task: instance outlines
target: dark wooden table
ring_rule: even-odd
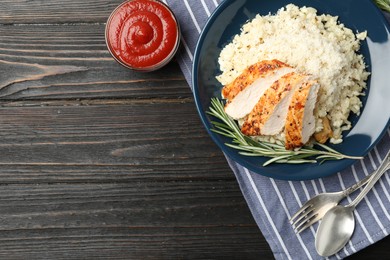
[[[109,14],[122,1],[90,0],[1,0],[0,5],[0,210],[0,259],[94,259],[98,258],[139,259],[222,259],[272,259],[273,255],[253,219],[243,198],[236,181],[222,154],[208,136],[199,119],[190,90],[176,62],[172,62],[161,70],[151,73],[136,73],[123,68],[112,59],[105,46],[104,37],[105,22]],[[388,238],[354,256],[390,257]]]

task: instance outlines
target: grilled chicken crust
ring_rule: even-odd
[[[306,143],[313,134],[315,129],[315,120],[313,115],[313,111],[316,100],[318,88],[319,86],[317,82],[313,80],[309,80],[311,81],[306,81],[298,88],[294,91],[289,108],[285,125],[285,149],[292,149],[300,147]]]
[[[283,129],[286,118],[287,110],[291,95],[291,91],[306,78],[306,75],[292,72],[283,76],[269,87],[262,96],[243,124],[241,130],[246,135],[251,136],[255,136],[267,134],[272,134],[271,135],[280,133]],[[280,125],[275,127],[271,125],[267,128],[274,128],[273,133],[264,133],[263,128],[267,122],[272,119],[274,120],[270,123]],[[282,104],[280,103],[286,103],[285,109],[279,108]]]
[[[261,77],[267,77],[276,69],[283,67],[290,67],[290,66],[278,60],[274,59],[275,60],[264,60],[254,64],[245,69],[234,81],[224,86],[222,90],[222,96],[229,101],[231,100],[239,93],[248,86],[252,84],[256,80]]]

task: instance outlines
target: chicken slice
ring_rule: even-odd
[[[307,78],[307,75],[292,72],[283,76],[272,84],[263,94],[243,124],[241,130],[246,135],[252,136],[265,135],[275,135],[281,132],[285,124],[288,109],[293,92],[293,91],[297,86],[302,84],[303,80]]]
[[[285,145],[286,149],[293,149],[301,146],[307,143],[315,131],[315,118],[313,113],[317,99],[317,97],[319,86],[318,82],[314,80],[310,80],[304,82],[301,86],[294,91],[288,111],[287,115],[287,119],[285,125]]]
[[[266,77],[275,70],[279,68],[286,67],[290,67],[290,66],[278,60],[264,60],[251,65],[247,68],[232,82],[224,86],[222,90],[222,95],[226,100],[231,100],[239,93],[248,86],[252,84],[256,80],[259,78],[264,78]]]
[[[270,61],[263,61],[255,64],[249,67],[232,83],[224,87],[222,91],[223,95],[228,101],[225,107],[225,112],[234,119],[239,119],[244,117],[249,114],[260,98],[269,87],[278,79],[288,73],[289,73],[295,70],[288,65],[276,60]]]

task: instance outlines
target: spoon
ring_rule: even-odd
[[[346,243],[350,240],[355,228],[355,220],[353,212],[357,205],[371,189],[380,178],[390,167],[390,151],[389,151],[382,163],[377,169],[360,194],[347,206],[337,205],[330,209],[324,216],[316,233],[315,244],[316,249],[319,255],[326,257],[334,254],[344,247]]]

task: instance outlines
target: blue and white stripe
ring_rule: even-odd
[[[390,129],[386,136],[368,156],[348,169],[326,178],[308,181],[284,181],[272,179],[253,173],[227,158],[228,162],[234,173],[255,220],[271,248],[276,259],[322,259],[315,251],[314,241],[317,224],[298,235],[294,233],[288,219],[310,198],[321,192],[341,190],[355,183],[369,174],[378,167],[390,145]],[[372,191],[365,198],[356,210],[357,225],[353,237],[344,249],[329,259],[341,259],[362,249],[388,235],[390,231],[390,195],[388,191],[390,187],[390,177],[387,172]],[[185,76],[191,87],[191,75],[193,54],[198,37],[208,18],[222,0],[205,0],[195,1],[185,0],[181,1],[171,0],[162,0],[172,8],[179,20],[181,26],[182,40],[182,45],[177,55],[178,61]]]

